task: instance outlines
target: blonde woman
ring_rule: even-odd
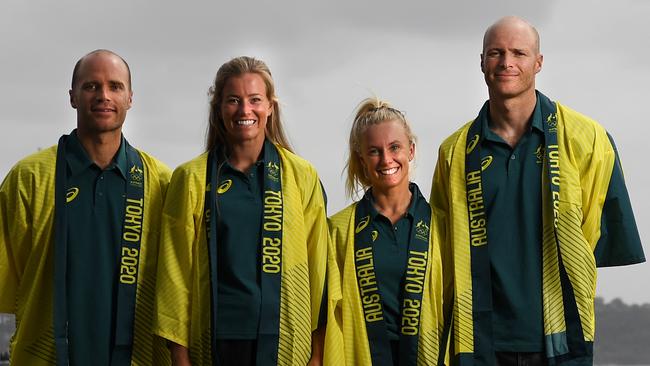
[[[359,107],[350,133],[346,191],[352,197],[361,187],[365,192],[361,199],[333,216],[330,221],[331,245],[328,267],[329,303],[325,350],[325,365],[433,365],[438,363],[443,326],[441,254],[438,245],[431,240],[435,227],[430,207],[415,183],[409,181],[410,167],[415,155],[415,138],[403,113],[378,99],[366,99]]]
[[[211,91],[209,126],[206,152],[175,169],[163,211],[162,238],[157,287],[157,308],[154,333],[168,340],[175,365],[306,365],[312,357],[317,361],[321,355],[316,343],[312,353],[312,333],[317,327],[324,290],[327,243],[328,239],[324,197],[318,176],[312,165],[291,152],[282,128],[279,106],[270,71],[262,61],[248,57],[238,57],[224,64],[218,71]]]

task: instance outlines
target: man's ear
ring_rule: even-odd
[[[72,108],[76,109],[77,108],[77,104],[75,100],[74,94],[72,89],[69,90],[70,103],[72,107]]]
[[[127,110],[131,108],[133,99],[133,91],[130,90],[129,93],[127,108]]]

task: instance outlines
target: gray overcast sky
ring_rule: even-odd
[[[548,96],[600,121],[616,139],[646,253],[650,253],[649,234],[650,196],[644,188],[650,186],[650,177],[643,148],[647,146],[650,126],[641,118],[650,95],[649,31],[650,2],[642,0],[498,1],[402,1],[372,0],[352,1],[334,0],[312,3],[305,1],[199,2],[125,1],[99,2],[76,0],[3,0],[0,10],[0,123],[4,143],[0,144],[0,176],[4,176],[16,161],[42,147],[53,145],[59,136],[75,128],[75,114],[67,99],[72,67],[78,58],[96,48],[109,48],[127,59],[133,72],[134,105],[127,117],[125,134],[131,143],[157,156],[172,168],[202,152],[207,116],[207,90],[220,64],[242,53],[264,59],[273,71],[289,136],[297,153],[311,161],[317,167],[328,193],[330,215],[351,202],[344,197],[342,172],[353,110],[362,99],[375,94],[405,111],[418,137],[415,180],[427,196],[438,147],[444,137],[475,116],[488,94],[478,66],[483,30],[502,15],[517,14],[530,20],[540,30],[544,64],[536,86]],[[599,270],[598,293],[608,300],[618,296],[629,302],[650,302],[650,293],[644,279],[650,277],[650,265]]]

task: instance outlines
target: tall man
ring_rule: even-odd
[[[539,50],[539,36],[534,27],[518,17],[505,17],[489,27],[484,36],[481,66],[490,96],[476,118],[445,140],[441,146],[432,185],[431,204],[445,228],[440,239],[447,251],[447,282],[454,293],[449,348],[454,365],[538,365],[555,364],[592,365],[593,356],[596,267],[624,265],[645,261],[615,145],[604,128],[591,119],[551,100],[535,89],[535,75],[541,70],[543,58]]]
[[[169,362],[164,346],[150,336],[160,216],[164,196],[170,176],[170,169],[152,157],[130,146],[121,133],[123,122],[132,103],[131,75],[128,65],[120,56],[108,50],[95,50],[77,61],[73,72],[69,103],[77,112],[77,128],[60,139],[58,144],[21,160],[11,170],[0,187],[0,312],[15,313],[17,328],[11,346],[11,365],[163,365]]]

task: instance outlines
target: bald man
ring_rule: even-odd
[[[446,250],[445,265],[446,290],[452,292],[455,300],[450,309],[449,356],[453,365],[589,365],[593,364],[594,304],[597,266],[619,266],[645,261],[615,145],[603,127],[593,120],[551,100],[535,89],[535,76],[541,70],[543,61],[536,29],[520,17],[504,17],[488,28],[484,36],[480,65],[488,88],[489,98],[475,119],[466,124],[442,143],[433,179],[430,202],[443,227],[439,239]]]
[[[0,312],[16,314],[16,332],[11,342],[11,365],[164,365],[170,363],[164,345],[150,335],[160,216],[164,196],[170,176],[170,170],[153,157],[132,147],[122,135],[122,126],[132,103],[131,75],[128,65],[120,56],[108,50],[96,50],[82,57],[75,66],[69,93],[71,106],[77,111],[77,128],[60,138],[58,144],[20,160],[11,170],[0,187]]]

